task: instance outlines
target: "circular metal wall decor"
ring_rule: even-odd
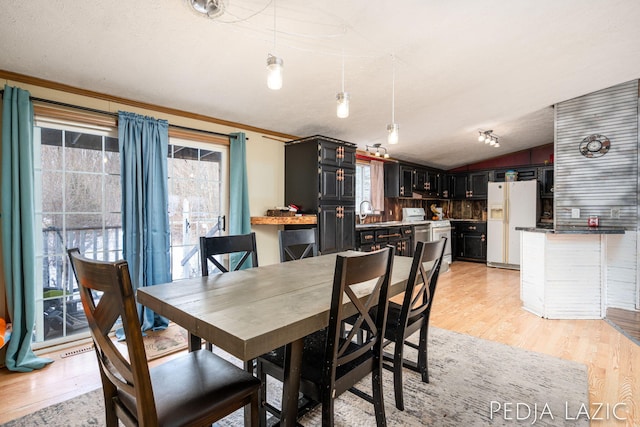
[[[606,136],[599,134],[593,134],[583,139],[579,146],[579,149],[582,155],[588,158],[595,158],[600,157],[606,154],[609,150],[611,145],[610,140]]]

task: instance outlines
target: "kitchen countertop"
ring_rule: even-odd
[[[599,227],[575,226],[559,226],[555,228],[525,227],[515,227],[516,230],[523,231],[542,233],[565,234],[624,234],[626,230],[622,227],[601,226]]]
[[[449,219],[450,221],[455,222],[487,222],[486,220],[474,219]]]
[[[437,221],[429,220],[423,220],[421,221],[391,221],[371,223],[360,224],[356,224],[356,229],[381,228],[403,226],[425,225]]]

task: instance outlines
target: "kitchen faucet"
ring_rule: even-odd
[[[367,213],[363,210],[363,206],[366,204],[370,205],[369,206],[369,210],[372,211],[373,209],[372,205],[371,205],[370,201],[366,200],[364,200],[360,203],[359,210],[359,219],[361,224],[362,224],[367,216]]]

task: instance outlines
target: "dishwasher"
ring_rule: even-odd
[[[418,241],[426,242],[431,241],[431,222],[426,220],[425,219],[425,210],[422,208],[402,208],[403,222],[410,224],[414,227],[414,242],[413,249],[415,250]]]

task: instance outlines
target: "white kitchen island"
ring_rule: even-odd
[[[635,254],[635,238],[624,239],[625,229],[620,227],[590,227],[568,226],[553,229],[517,227],[521,232],[521,265],[520,272],[521,300],[525,309],[544,318],[557,319],[600,319],[605,317],[608,278],[615,269],[615,258],[608,253],[626,249],[624,245],[632,245]],[[633,274],[629,273],[629,279],[635,283],[635,268]]]

